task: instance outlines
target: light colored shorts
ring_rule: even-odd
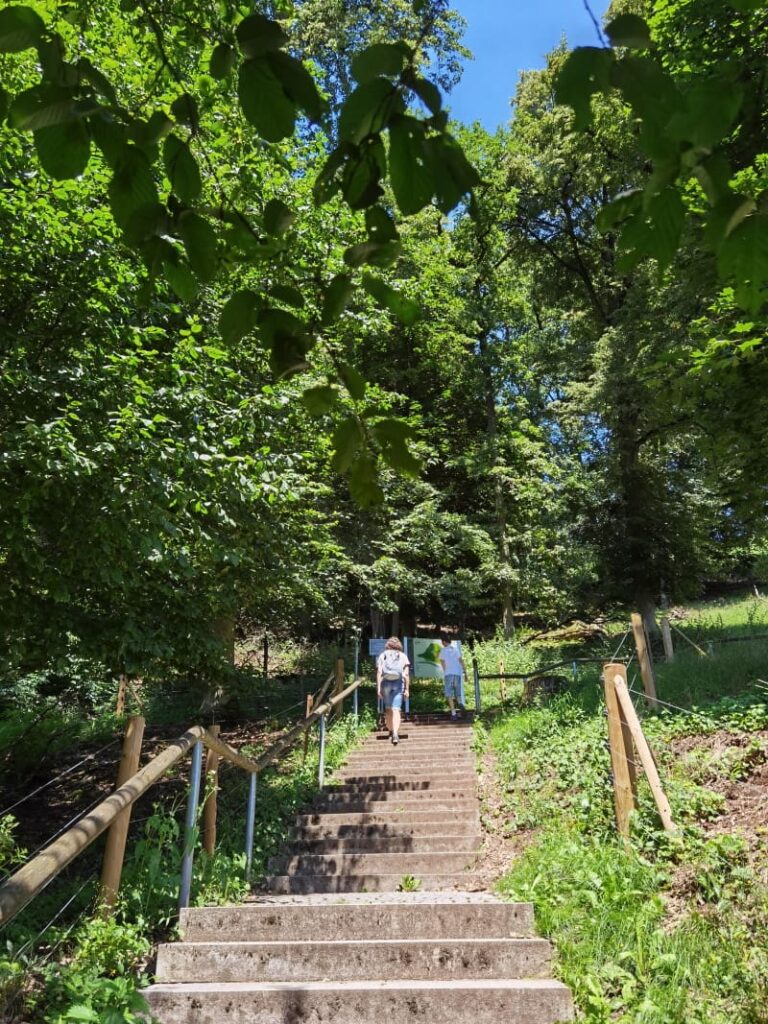
[[[444,680],[444,696],[447,698],[452,698],[461,702],[462,692],[462,679],[461,675],[445,675]]]
[[[402,677],[395,679],[383,679],[381,685],[382,698],[385,709],[402,710],[404,693],[404,681]]]

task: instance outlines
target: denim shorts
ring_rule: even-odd
[[[451,698],[462,701],[462,679],[461,675],[453,675],[449,674],[444,676],[444,697]]]
[[[382,696],[385,709],[402,710],[403,705],[404,681],[402,677],[394,679],[383,679],[381,685]]]

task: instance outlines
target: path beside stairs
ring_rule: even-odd
[[[146,991],[153,1016],[165,1024],[381,1024],[388,1014],[398,1021],[440,1024],[550,1024],[574,1019],[569,989],[550,978],[550,945],[534,935],[532,905],[503,903],[477,887],[471,866],[482,841],[471,723],[431,715],[417,723],[404,723],[399,746],[394,747],[383,733],[372,734],[349,758],[344,768],[297,822],[291,847],[274,861],[264,890],[243,906],[190,909],[181,913],[182,941],[159,947],[156,984]]]

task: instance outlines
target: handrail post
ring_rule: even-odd
[[[474,681],[475,705],[475,712],[479,714],[481,710],[480,676],[477,658],[473,657],[472,661]]]
[[[215,851],[217,827],[217,803],[219,783],[219,754],[210,747],[207,752],[205,771],[205,784],[206,792],[210,784],[210,789],[205,800],[203,811],[203,845],[206,852],[209,856],[213,856]],[[208,730],[211,735],[218,738],[220,731],[220,725],[211,725]]]
[[[130,805],[113,821],[108,833],[103,858],[100,885],[100,901],[103,914],[107,915],[116,902],[119,889],[132,808]],[[138,771],[145,724],[144,717],[132,715],[127,724],[117,778],[117,789],[126,782]]]
[[[253,857],[253,848],[255,828],[255,813],[258,775],[254,772],[250,774],[246,822],[245,852],[246,858],[246,880],[250,881],[251,877]]]
[[[326,715],[321,715],[319,721],[320,738],[319,751],[318,778],[318,785],[319,789],[323,789],[324,785],[325,769],[326,728]]]
[[[353,713],[356,724],[359,719],[359,687],[353,691]]]
[[[201,775],[203,744],[199,739],[193,746],[188,799],[185,822],[179,903],[179,909],[183,909],[189,906],[191,891],[196,823],[200,792],[200,779]]]

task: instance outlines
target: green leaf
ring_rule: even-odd
[[[310,365],[306,359],[306,347],[303,341],[293,336],[280,335],[276,339],[270,355],[270,366],[275,376],[279,379],[286,379],[309,369]]]
[[[718,264],[721,275],[726,279],[734,280],[736,301],[752,313],[758,313],[766,303],[768,280],[768,216],[764,213],[755,213],[740,222],[726,237],[721,244],[718,256]]]
[[[249,290],[241,290],[233,294],[224,306],[219,323],[219,328],[223,341],[228,344],[235,344],[250,333],[256,326],[258,311],[260,307],[260,301],[257,295]]]
[[[297,289],[289,285],[277,284],[270,289],[270,295],[279,301],[298,309],[305,307],[305,301],[301,292]]]
[[[363,453],[356,458],[349,469],[348,480],[351,495],[355,502],[363,508],[381,504],[385,498],[378,479],[376,461],[369,453]]]
[[[288,311],[271,307],[266,307],[259,311],[258,318],[259,332],[263,342],[268,347],[272,347],[277,337],[281,335],[304,339],[306,344],[303,352],[309,351],[310,343],[306,337],[305,326],[302,320]]]
[[[596,217],[595,223],[598,230],[604,233],[608,232],[618,224],[625,220],[631,215],[637,212],[641,205],[643,193],[642,189],[638,188],[629,190],[618,195],[610,202],[601,208]]]
[[[710,203],[714,205],[730,193],[729,183],[732,176],[732,169],[725,155],[718,152],[697,164],[693,171],[696,176]]]
[[[340,363],[338,367],[338,372],[341,379],[348,391],[351,397],[356,401],[360,401],[364,398],[367,385],[365,379],[354,367],[347,363]]]
[[[662,269],[666,268],[672,261],[679,247],[681,234],[685,221],[685,206],[677,188],[669,187],[651,199],[648,205],[648,212],[653,225],[653,242],[651,254],[657,261]]]
[[[363,151],[347,160],[341,180],[341,191],[348,205],[354,210],[365,209],[377,201],[383,194],[383,190],[379,183],[382,175],[381,165],[374,148],[367,144],[374,139],[383,150],[380,137],[372,136],[365,142]]]
[[[611,82],[621,90],[625,99],[633,109],[634,115],[662,130],[657,138],[660,148],[651,153],[652,156],[668,156],[668,145],[664,145],[664,128],[675,113],[682,108],[682,98],[670,74],[652,57],[628,55],[615,62],[610,69]]]
[[[353,282],[349,275],[343,274],[338,274],[332,280],[326,289],[323,300],[321,322],[323,326],[328,326],[336,320],[345,309],[354,290]]]
[[[408,449],[407,442],[413,435],[413,429],[403,420],[392,417],[379,420],[372,427],[372,431],[382,450],[382,455],[385,461],[394,469],[413,477],[418,476],[422,468],[421,461]]]
[[[613,47],[626,47],[640,49],[648,49],[653,46],[648,25],[642,17],[631,13],[625,13],[616,17],[607,25],[605,31]]]
[[[236,54],[232,46],[225,42],[217,44],[212,53],[209,64],[209,73],[214,79],[221,80],[225,78],[230,74],[235,62]]]
[[[0,52],[20,52],[36,45],[45,30],[45,24],[38,14],[31,8],[21,5],[11,5],[0,10]]]
[[[479,175],[464,155],[461,148],[453,137],[446,133],[426,140],[425,149],[433,179],[438,208],[444,213],[450,213],[467,193],[479,183]]]
[[[181,213],[178,223],[179,234],[184,245],[191,267],[200,280],[209,282],[215,275],[218,263],[217,238],[214,229],[206,219],[193,211],[187,210]]]
[[[197,280],[188,266],[181,262],[166,261],[163,265],[164,274],[176,295],[184,302],[192,302],[197,296]]]
[[[356,454],[362,446],[364,438],[361,426],[357,418],[350,415],[338,424],[333,434],[332,440],[334,451],[332,462],[333,468],[338,472],[342,473],[349,469]]]
[[[81,78],[88,82],[95,90],[111,104],[115,107],[119,105],[117,94],[113,85],[105,75],[86,57],[80,57],[77,62],[76,67]]]
[[[131,219],[143,205],[158,204],[158,195],[149,161],[144,153],[136,145],[128,144],[124,146],[108,188],[110,206],[114,218],[119,227],[124,228],[129,225]]]
[[[246,57],[260,57],[272,51],[278,50],[288,42],[288,37],[279,23],[269,19],[258,13],[254,13],[242,20],[236,28],[236,37],[241,50]]]
[[[730,131],[743,102],[743,91],[738,83],[719,78],[694,81],[683,93],[684,110],[677,112],[668,123],[667,130],[671,138],[697,146],[710,148],[721,141]]]
[[[313,186],[313,195],[316,205],[322,205],[335,195],[341,189],[341,181],[337,173],[345,164],[347,160],[359,157],[359,148],[348,143],[342,143],[332,151],[320,172]]]
[[[163,159],[167,176],[171,183],[174,192],[183,203],[192,203],[198,198],[202,191],[202,181],[197,162],[191,152],[187,143],[174,135],[169,135],[165,140],[163,148]]]
[[[381,306],[391,311],[405,326],[411,326],[421,318],[421,309],[418,303],[404,296],[381,279],[369,274],[364,274],[362,282],[364,288]]]
[[[555,85],[555,99],[558,104],[570,106],[574,112],[574,126],[578,131],[590,126],[592,119],[591,98],[596,92],[606,92],[610,84],[610,70],[615,57],[610,49],[591,47],[578,47],[569,54],[557,77]]]
[[[439,88],[430,81],[423,78],[415,76],[407,82],[410,87],[434,115],[438,114],[441,110],[442,106],[442,100]]]
[[[11,126],[17,129],[31,131],[79,119],[86,112],[76,99],[71,89],[49,84],[41,84],[28,89],[17,95],[10,108],[9,119]]]
[[[729,5],[738,12],[748,14],[758,10],[763,4],[765,0],[728,0]]]
[[[254,58],[244,62],[240,69],[238,87],[238,93],[243,112],[248,121],[254,126],[261,137],[270,142],[279,142],[293,133],[296,116],[296,105],[287,95],[265,58]]]
[[[394,417],[387,417],[377,420],[372,427],[373,432],[380,444],[385,446],[390,444],[403,443],[414,436],[414,430],[405,420]]]
[[[91,144],[86,125],[81,121],[72,121],[39,129],[34,132],[34,143],[39,160],[45,171],[55,179],[72,179],[83,173],[89,161]]]
[[[394,119],[389,128],[390,142],[389,160],[391,184],[400,210],[406,216],[417,213],[430,202],[435,187],[431,168],[424,143],[425,139],[424,126],[420,121],[409,116],[402,116]]]
[[[330,412],[338,399],[339,393],[337,389],[329,385],[320,385],[306,389],[302,394],[301,399],[303,403],[307,408],[311,415],[316,416],[320,416]]]
[[[753,214],[756,209],[755,201],[750,197],[745,197],[729,190],[714,206],[709,214],[705,230],[705,237],[708,244],[714,251],[718,252],[723,240],[745,219]]]
[[[153,147],[173,129],[173,121],[162,111],[155,111],[147,121],[139,119],[134,120],[129,131],[129,138],[143,147]]]
[[[280,235],[284,233],[289,229],[296,219],[296,213],[291,210],[287,205],[277,198],[273,198],[266,203],[263,220],[265,229],[269,235]]]
[[[380,132],[396,114],[401,113],[403,109],[403,98],[390,80],[378,77],[357,87],[344,103],[339,120],[339,133],[341,138],[357,143],[361,142],[366,136]]]
[[[196,100],[191,94],[184,92],[171,104],[171,112],[174,118],[177,122],[185,125],[196,131],[199,126],[199,113]]]
[[[397,229],[393,219],[386,210],[379,206],[374,206],[367,209],[365,213],[365,223],[368,236],[371,241],[380,242],[398,239]]]
[[[406,45],[402,43],[389,44],[385,43],[374,43],[356,55],[352,61],[351,68],[354,78],[360,83],[368,82],[380,75],[398,75],[403,69],[407,61],[411,59],[412,53]]]
[[[109,115],[102,113],[89,118],[89,124],[94,141],[108,164],[113,170],[117,167],[123,156],[127,140],[127,134],[124,126],[116,121]]]
[[[353,267],[359,267],[367,263],[376,266],[384,267],[389,265],[399,256],[401,249],[400,241],[379,242],[369,241],[357,244],[347,249],[344,254],[344,260],[347,265]]]
[[[302,62],[289,54],[280,51],[267,54],[267,61],[274,75],[279,81],[288,97],[314,122],[320,121],[327,107],[325,100],[321,97],[314,79]]]

